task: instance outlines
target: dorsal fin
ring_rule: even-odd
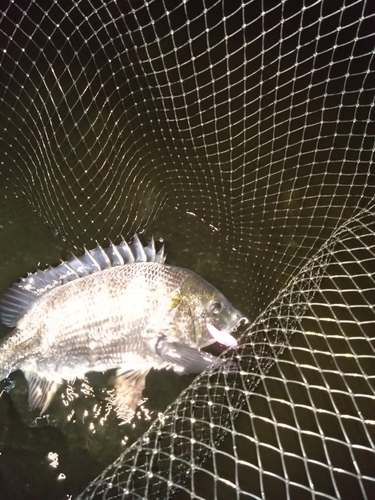
[[[82,256],[73,256],[68,260],[54,267],[50,267],[45,270],[38,270],[12,285],[0,300],[0,319],[3,324],[10,327],[14,326],[17,322],[40,296],[52,289],[90,274],[116,266],[144,262],[154,262],[163,264],[165,260],[164,244],[156,253],[154,238],[144,247],[136,234],[129,245],[123,238],[119,245],[112,244],[106,248],[99,246],[91,250],[86,250]]]

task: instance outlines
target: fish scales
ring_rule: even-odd
[[[132,244],[111,245],[109,249],[98,248],[43,272],[39,270],[13,286],[0,302],[0,316],[6,324],[15,324],[15,329],[0,344],[0,378],[6,378],[13,370],[22,369],[29,384],[29,401],[31,408],[37,407],[46,410],[56,390],[63,381],[83,377],[87,372],[117,369],[115,387],[117,395],[116,403],[120,418],[126,419],[128,402],[138,399],[129,395],[129,387],[138,395],[142,393],[146,373],[152,368],[169,367],[180,373],[197,373],[211,365],[220,366],[222,361],[200,349],[216,341],[234,348],[236,342],[232,334],[241,316],[218,290],[192,271],[164,264],[164,253],[156,253],[153,241],[145,248],[136,236]],[[75,276],[68,271],[75,262]],[[120,250],[126,258],[119,258]],[[142,387],[137,387],[137,380]]]
[[[148,349],[142,337],[142,333],[152,313],[156,311],[161,318],[168,318],[171,310],[171,294],[186,275],[181,269],[176,269],[166,265],[156,267],[151,263],[139,263],[105,270],[98,274],[93,274],[55,289],[40,298],[37,304],[18,323],[17,328],[25,333],[26,337],[39,338],[35,355],[38,371],[50,370],[54,368],[56,372],[64,369],[65,378],[69,379],[68,368],[72,369],[71,379],[75,376],[74,370],[78,369],[79,364],[83,364],[86,371],[94,369],[99,372],[102,364],[107,369],[115,368],[126,361],[126,353],[136,351],[147,358],[152,357],[159,365],[163,362],[155,355],[148,355]],[[80,351],[82,359],[78,359]]]

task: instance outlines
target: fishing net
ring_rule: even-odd
[[[78,250],[135,234],[166,240],[169,263],[191,268],[216,285],[251,321],[243,329],[238,350],[224,354],[236,360],[238,372],[208,370],[196,378],[132,445],[128,448],[78,495],[82,499],[197,498],[201,499],[286,498],[375,498],[375,317],[374,313],[375,233],[374,178],[375,6],[370,0],[312,1],[141,1],[15,2],[3,8],[1,23],[1,135],[0,204],[2,289],[43,259],[50,264],[68,249]],[[81,492],[77,484],[65,490],[65,495]],[[5,475],[0,455],[0,475]]]

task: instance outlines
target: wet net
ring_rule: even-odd
[[[193,269],[217,286],[252,322],[242,334],[238,351],[226,353],[238,362],[239,372],[207,371],[193,381],[131,446],[125,447],[115,463],[101,463],[103,472],[84,488],[79,481],[59,492],[61,498],[80,493],[80,499],[194,498],[198,499],[375,498],[375,220],[374,191],[375,5],[370,0],[312,1],[172,1],[162,0],[25,2],[16,0],[3,7],[0,27],[1,55],[0,212],[2,289],[41,261],[52,264],[69,248],[77,250],[140,233],[146,239],[152,234],[167,241],[168,262]],[[8,480],[1,453],[0,470],[5,498],[17,498],[17,484]],[[57,482],[48,483],[51,499]]]

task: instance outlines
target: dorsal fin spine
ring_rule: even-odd
[[[117,265],[123,265],[125,264],[124,260],[122,256],[118,250],[117,246],[115,245],[111,242],[111,246],[110,247],[115,255],[119,258],[120,263]]]
[[[102,269],[99,263],[92,253],[86,249],[85,254],[85,256],[86,254],[97,268],[97,271],[103,270]]]
[[[134,255],[133,254],[130,247],[126,241],[123,238],[121,242],[118,246],[118,249],[122,256],[124,260],[124,264],[131,263],[135,263]],[[123,254],[122,252],[123,249]]]
[[[33,273],[29,273],[11,286],[0,300],[0,321],[7,326],[14,326],[40,296],[54,288],[96,272],[120,265],[133,264],[137,262],[153,262],[163,264],[165,260],[164,245],[156,253],[154,239],[152,238],[148,245],[144,247],[140,241],[139,236],[135,235],[130,245],[123,239],[118,246],[111,243],[109,247],[104,249],[99,245],[91,250],[85,249],[84,255],[78,256],[73,255],[67,261],[63,261],[56,266],[42,270],[38,269]],[[111,256],[116,255],[116,260]]]

